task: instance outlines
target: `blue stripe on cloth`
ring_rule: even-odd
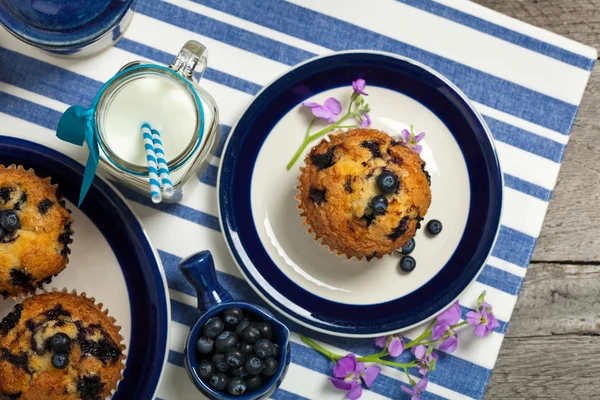
[[[209,163],[206,170],[200,178],[201,182],[211,186],[216,187],[218,171],[217,167],[210,164]]]
[[[280,400],[302,400],[306,399],[306,398],[284,390],[279,388],[274,394],[270,396],[271,399]],[[168,357],[168,362],[179,367],[185,368],[184,359],[184,354],[171,350],[169,350]]]
[[[549,190],[540,186],[531,183],[514,176],[504,173],[504,182],[505,186],[540,199],[549,203],[552,192]]]
[[[48,129],[54,130],[61,115],[60,112],[47,108],[4,92],[0,92],[0,112],[4,113],[23,120],[36,124]]]
[[[492,266],[490,265],[486,265],[477,280],[479,282],[495,288],[515,296],[519,293],[523,278]]]
[[[468,66],[355,25],[302,7],[294,4],[277,0],[248,0],[241,3],[235,0],[193,0],[196,2],[295,37],[335,50],[345,50],[365,48],[396,53],[422,62],[449,78],[470,98],[488,106],[567,135],[571,129],[578,107]],[[232,29],[239,29],[198,14],[192,14],[166,3],[155,4],[155,0],[143,0],[138,3],[138,10],[147,15],[222,41],[226,38],[226,43],[289,65],[295,64],[291,60],[299,61],[299,54],[288,45],[273,41],[262,36],[245,32],[239,36],[231,35]],[[268,52],[261,48],[255,49],[256,44],[270,41]],[[523,104],[535,104],[535,107],[523,107]],[[255,44],[247,49],[248,43]]]
[[[469,381],[475,377],[487,383],[490,371],[460,358],[442,353],[439,359],[445,366],[431,375],[432,382],[441,384],[453,390],[458,390],[446,382],[452,382],[460,388],[461,393],[474,397],[479,397],[477,393],[473,393],[467,386]],[[280,316],[278,317],[294,331],[305,333],[318,340],[357,354],[370,354],[376,350],[372,339],[338,338],[310,331]],[[179,272],[177,265],[181,259],[175,255],[159,250],[159,254],[166,274],[169,288],[195,297],[195,291]],[[272,310],[251,288],[244,280],[219,271],[217,273],[219,282],[233,297],[264,306]],[[172,315],[173,320],[188,326],[192,326],[200,315],[195,307],[189,306],[171,299]],[[507,323],[500,321],[502,327],[496,330],[501,334],[505,329]],[[315,371],[315,366],[311,364],[300,364]],[[466,377],[462,375],[462,371],[468,371],[471,375]],[[463,315],[471,309],[463,308]],[[314,352],[309,359],[314,359]],[[409,357],[407,353],[404,357]],[[312,361],[303,361],[307,363]]]
[[[221,135],[220,140],[217,147],[215,151],[215,155],[218,157],[221,157],[227,139],[230,133],[232,128],[229,126],[221,124]]]
[[[522,267],[527,267],[534,249],[536,242],[535,238],[508,227],[502,226],[499,233],[492,255],[494,256]]]
[[[528,49],[564,62],[588,71],[592,70],[595,60],[586,57],[543,41],[493,23],[461,11],[441,4],[432,0],[397,0],[403,3],[428,12],[495,37]]]
[[[566,146],[560,143],[500,121],[490,117],[483,116],[495,139],[505,143],[553,161],[561,164],[563,157]]]

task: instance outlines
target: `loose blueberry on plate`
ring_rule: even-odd
[[[400,261],[400,268],[405,272],[410,272],[414,270],[416,266],[416,260],[411,256],[404,256]]]
[[[254,347],[254,351],[259,358],[263,359],[267,359],[273,355],[274,349],[272,342],[267,339],[261,339],[255,343]]]
[[[225,389],[226,388],[229,381],[227,376],[224,373],[220,372],[211,377],[209,381],[210,385],[217,390],[221,391]]]
[[[252,354],[254,351],[254,346],[250,344],[243,342],[239,344],[239,349],[245,354]]]
[[[235,329],[235,332],[240,338],[242,335],[243,330],[249,326],[250,326],[250,321],[247,319],[242,319],[238,324]]]
[[[240,395],[244,393],[246,391],[247,387],[246,383],[245,383],[241,377],[233,377],[229,382],[227,386],[227,389],[230,394],[235,395]]]
[[[213,339],[215,338],[224,331],[224,324],[221,318],[213,317],[208,320],[203,328],[203,332],[206,337]]]
[[[18,215],[13,211],[4,211],[0,216],[0,225],[4,230],[8,232],[13,232],[20,228],[20,223]]]
[[[430,220],[427,224],[427,230],[431,235],[435,235],[439,234],[442,230],[442,223],[438,220],[432,219],[434,220]]]
[[[70,337],[64,333],[57,333],[51,338],[50,345],[51,349],[55,352],[60,353],[69,351],[71,343]]]
[[[243,312],[240,308],[236,307],[226,309],[223,313],[223,319],[226,325],[230,328],[234,329],[243,318]]]
[[[212,357],[212,361],[216,366],[217,370],[221,372],[227,372],[229,369],[229,365],[226,361],[225,356],[225,354],[221,353],[217,353]]]
[[[205,361],[201,361],[198,365],[198,373],[201,378],[206,379],[210,379],[216,372],[216,367],[214,363],[213,362]]]
[[[261,338],[261,334],[259,330],[254,326],[250,325],[250,326],[244,329],[242,333],[242,338],[245,342],[250,344],[254,344]]]
[[[386,194],[393,193],[396,189],[398,185],[398,178],[393,172],[385,171],[378,176],[376,181],[378,188],[381,192]]]
[[[378,215],[384,214],[388,207],[388,202],[387,198],[383,195],[377,195],[372,198],[370,203],[374,213]]]
[[[238,342],[237,338],[234,332],[228,331],[224,331],[216,338],[215,343],[215,350],[218,352],[224,352],[231,348],[237,347]]]
[[[261,359],[254,355],[252,355],[247,359],[245,364],[245,368],[248,373],[252,375],[257,375],[261,373],[263,369],[263,363]]]
[[[278,361],[273,358],[268,358],[268,359],[264,361],[264,367],[262,372],[260,374],[266,377],[270,377],[272,376],[276,373],[278,366]]]
[[[262,384],[262,380],[260,376],[259,375],[255,375],[246,380],[247,386],[247,390],[253,390],[259,388]]]
[[[215,346],[215,342],[213,339],[206,337],[202,337],[197,341],[196,348],[197,352],[201,354],[209,354],[213,352]]]
[[[410,238],[408,242],[401,248],[401,253],[407,255],[413,252],[414,249],[416,244],[414,238]]]
[[[273,330],[270,324],[269,324],[265,322],[257,324],[256,325],[256,326],[260,332],[262,338],[265,339],[271,340],[273,336]]]
[[[62,352],[60,352],[52,355],[51,362],[52,366],[57,369],[63,369],[67,367],[69,363],[69,359],[67,354]]]
[[[240,349],[235,348],[231,348],[226,352],[225,356],[226,362],[232,367],[237,367],[241,366],[244,362],[246,357],[245,357],[244,353],[242,353]]]

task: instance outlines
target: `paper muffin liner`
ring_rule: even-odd
[[[46,289],[38,289],[33,293],[20,296],[21,300],[18,304],[19,304],[28,299],[38,296],[51,293],[63,293],[78,297],[92,303],[97,310],[102,314],[106,316],[115,327],[118,333],[122,330],[121,326],[117,324],[117,320],[113,317],[109,315],[109,309],[104,307],[103,303],[98,303],[94,297],[88,297],[85,292],[78,293],[76,289],[69,290],[65,287],[60,289],[56,288]],[[102,400],[110,400],[117,391],[120,383],[123,379],[124,372],[126,368],[127,355],[125,354],[126,346],[124,343],[124,337],[119,333],[117,343],[121,351],[121,357],[119,361],[122,365],[120,372],[120,377],[111,390],[111,394]]]
[[[69,245],[73,243],[73,239],[74,231],[72,226],[74,220],[70,217],[69,225],[70,235],[68,243],[66,246],[66,252],[67,252],[65,268],[61,271],[38,282],[35,286],[33,290],[27,290],[23,289],[23,292],[13,295],[9,295],[1,294],[4,300],[10,298],[18,302],[20,302],[31,294],[35,294],[39,290],[43,289],[44,285],[48,285],[52,282],[53,278],[57,276],[66,269],[69,263],[69,256],[71,252]],[[54,189],[54,193],[58,204],[62,207],[67,210],[69,214],[72,214],[71,210],[66,207],[66,202],[61,192],[60,192],[58,184],[52,184],[51,177],[43,178],[36,174],[34,169],[32,168],[27,169],[21,165],[11,164],[7,166],[0,164],[0,169],[12,170],[14,169],[24,171],[29,174],[38,178],[43,182]]]

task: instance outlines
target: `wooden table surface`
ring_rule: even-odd
[[[505,399],[555,398],[559,399],[600,398],[600,161],[600,63],[594,67],[567,149],[565,157],[533,259],[529,267],[485,399]],[[474,0],[480,4],[510,16],[600,49],[600,0]]]

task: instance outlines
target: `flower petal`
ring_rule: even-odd
[[[487,336],[488,332],[485,325],[483,324],[479,324],[475,329],[475,334],[480,337],[482,337],[482,338]]]
[[[364,118],[361,123],[361,127],[364,128],[365,128],[371,125],[371,119],[368,113],[364,113]]]
[[[302,105],[308,107],[312,108],[316,107],[320,107],[321,105],[319,103],[313,102],[303,102]]]
[[[413,149],[411,150],[415,151],[415,152],[420,154],[422,151],[423,147],[421,145],[417,145],[411,148]]]
[[[412,348],[412,352],[417,359],[422,360],[425,356],[427,350],[425,346],[423,345],[419,345],[417,346]]]
[[[413,389],[411,388],[409,388],[405,386],[401,386],[401,390],[405,392],[406,393],[413,395],[414,393]]]
[[[362,373],[366,370],[365,363],[363,362],[357,362],[356,365],[355,371],[354,372],[358,373],[356,374],[360,374]]]
[[[356,356],[353,354],[349,354],[344,357],[338,360],[336,364],[333,369],[334,376],[337,378],[346,378],[349,374],[354,372],[356,369]]]
[[[469,311],[466,315],[466,319],[468,324],[471,325],[478,325],[480,322],[482,316],[480,313],[473,311]]]
[[[432,336],[432,340],[438,340],[443,337],[446,332],[447,328],[448,330],[448,326],[446,323],[442,323],[442,321],[439,321],[439,317],[438,315],[438,320],[439,322],[433,327],[431,335]]]
[[[350,390],[352,385],[352,383],[350,382],[345,382],[345,381],[341,379],[331,378],[332,377],[328,378],[337,389],[344,390]]]
[[[389,336],[380,336],[380,337],[375,338],[376,346],[382,348],[386,348],[387,344],[387,341]]]
[[[328,119],[327,117],[327,121],[330,123],[334,123],[338,121],[339,120],[339,116],[337,115],[332,114]]]
[[[327,119],[331,117],[333,115],[331,111],[323,106],[320,106],[312,108],[312,112],[314,116],[318,118]]]
[[[414,386],[414,390],[424,391],[426,389],[428,382],[429,381],[425,378],[423,378]]]
[[[373,386],[374,382],[378,376],[381,371],[381,368],[377,366],[371,366],[366,369],[366,370],[362,376],[362,378],[369,389]]]
[[[352,381],[350,390],[346,393],[346,398],[352,400],[356,400],[360,398],[362,394],[363,389],[360,383],[354,382],[353,383]]]
[[[341,113],[342,109],[341,103],[336,99],[332,97],[329,97],[323,104],[323,106],[330,110],[333,114],[337,115],[337,114]]]
[[[457,301],[453,305],[439,315],[438,315],[437,319],[440,323],[448,325],[453,325],[459,322],[461,315],[461,310]]]
[[[446,339],[440,344],[439,349],[448,353],[452,353],[456,350],[458,341],[456,336],[451,336]]]
[[[403,129],[401,132],[402,136],[406,142],[410,141],[411,137],[411,136],[410,132],[406,129]]]
[[[391,341],[389,346],[388,349],[389,352],[392,357],[397,357],[401,355],[404,351],[404,343],[402,339],[395,336],[394,336]]]
[[[488,317],[488,320],[487,329],[492,330],[500,326],[500,325],[496,317],[492,314],[491,313]]]
[[[425,132],[422,132],[414,136],[413,140],[418,143],[420,141],[425,137]]]

